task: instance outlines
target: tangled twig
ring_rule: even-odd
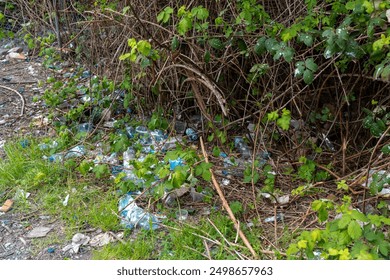
[[[19,116],[23,116],[23,115],[25,111],[25,100],[24,96],[17,91],[13,89],[6,86],[0,85],[0,88],[8,90],[16,94],[20,97],[21,101],[21,112]]]

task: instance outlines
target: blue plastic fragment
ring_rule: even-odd
[[[54,253],[55,252],[55,248],[49,247],[47,250],[48,253]]]
[[[184,162],[183,161],[180,157],[175,160],[169,160],[170,170],[172,171],[178,166],[184,166]]]
[[[26,139],[20,141],[20,145],[24,148],[28,147],[30,144],[28,140]]]

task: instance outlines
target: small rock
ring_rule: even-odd
[[[52,228],[44,227],[37,227],[32,230],[25,236],[28,238],[36,238],[45,237]]]

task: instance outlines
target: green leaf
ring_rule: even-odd
[[[266,37],[262,37],[258,39],[256,45],[254,47],[254,51],[257,55],[261,55],[266,52],[266,47],[265,43],[267,39]]]
[[[383,148],[382,146],[381,152],[388,155],[389,153],[390,155],[390,144],[385,145]]]
[[[354,241],[362,236],[362,230],[358,222],[352,220],[348,226],[348,234]]]
[[[137,44],[136,40],[134,38],[130,38],[129,40],[128,38],[128,46],[132,48],[134,48]]]
[[[181,170],[176,170],[172,175],[171,181],[174,188],[179,188],[185,182],[186,178],[186,174]]]
[[[313,42],[313,38],[312,35],[305,33],[298,35],[298,39],[301,43],[302,42],[307,46],[309,47],[312,46]]]
[[[204,180],[210,182],[211,180],[211,172],[208,170],[203,170],[202,177]]]
[[[309,85],[313,82],[314,78],[313,72],[311,70],[307,69],[306,69],[303,74],[303,78],[305,83],[308,85]]]
[[[174,36],[171,43],[171,50],[174,51],[178,49],[180,43],[177,37],[178,36]]]
[[[344,214],[338,222],[338,225],[339,229],[343,229],[347,227],[351,221],[351,217],[350,215]]]
[[[199,6],[192,9],[191,12],[197,19],[202,20],[206,20],[209,16],[209,11],[205,8],[202,7],[204,6]]]
[[[320,222],[323,222],[327,220],[328,218],[328,212],[325,208],[321,208],[318,212],[318,218]]]
[[[110,169],[109,171],[108,165],[104,164],[100,165],[96,165],[93,169],[94,174],[95,173],[96,178],[100,179],[101,178],[108,176],[110,173]]]
[[[388,65],[387,66],[383,68],[381,75],[381,78],[385,80],[390,80],[390,64]]]
[[[151,50],[151,44],[148,42],[144,40],[142,40],[137,43],[137,50],[142,54],[145,56],[148,56],[150,54]]]
[[[208,51],[206,51],[204,57],[204,59],[205,63],[209,63],[210,61],[210,52]]]
[[[219,38],[212,38],[208,40],[208,44],[213,48],[219,50],[223,49],[224,47],[223,43],[222,42]]]
[[[122,61],[127,59],[132,55],[130,53],[127,53],[123,54],[119,56],[119,60]]]
[[[316,72],[318,69],[318,65],[315,63],[313,58],[309,58],[305,60],[305,64],[306,68],[312,71],[312,72]]]
[[[355,219],[356,220],[364,222],[369,222],[369,219],[366,217],[367,216],[357,210],[352,210],[351,215],[351,217]]]
[[[389,255],[388,256],[389,250],[389,246],[390,248],[389,242],[383,241],[379,244],[379,250],[382,255],[388,257]]]
[[[289,47],[287,47],[282,53],[282,54],[284,58],[287,62],[291,62],[293,58],[294,54],[294,49]]]
[[[233,213],[233,214],[237,214],[242,212],[243,211],[243,207],[241,203],[242,202],[236,201],[232,201],[229,205]]]
[[[180,21],[177,27],[178,33],[183,36],[192,28],[192,19],[191,19],[188,17],[183,17]]]
[[[267,114],[267,120],[270,121],[274,121],[278,119],[279,117],[278,111],[277,110],[270,113]]]

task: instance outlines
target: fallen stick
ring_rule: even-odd
[[[25,111],[25,98],[17,91],[13,89],[6,86],[0,85],[0,89],[1,88],[11,91],[15,93],[20,97],[22,105],[21,110],[21,112],[19,116],[23,116],[23,115]]]
[[[233,223],[240,237],[255,259],[256,258],[258,257],[256,253],[251,245],[243,232],[241,231],[240,226],[231,209],[228,203],[225,198],[220,186],[215,177],[211,168],[210,167],[211,177],[212,181],[217,192],[222,202],[223,207],[224,207]],[[205,150],[204,144],[202,138],[203,137],[200,137],[200,141],[203,154],[206,163],[209,163],[208,158],[207,152]]]

